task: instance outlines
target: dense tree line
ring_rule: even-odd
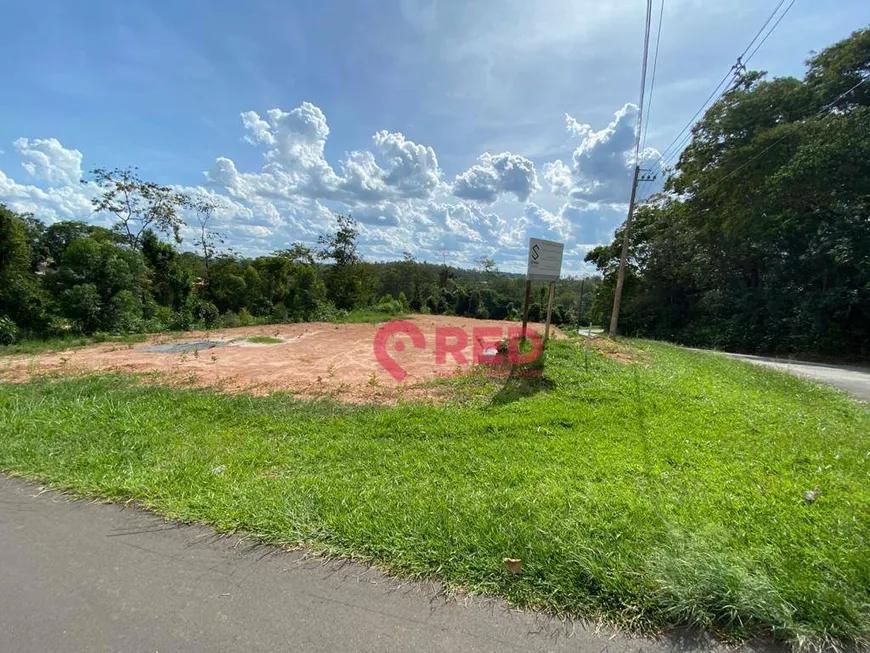
[[[683,152],[662,193],[637,211],[631,238],[621,328],[626,334],[673,340],[693,345],[756,352],[809,352],[870,359],[870,80],[870,29],[865,29],[811,57],[804,78],[765,79],[764,73],[745,72],[694,128],[692,142]],[[620,230],[611,245],[597,248],[587,256],[605,275],[595,303],[600,314],[610,314],[622,237]]]
[[[500,319],[520,317],[524,284],[522,276],[499,274],[489,260],[478,271],[420,262],[407,253],[401,261],[382,263],[365,262],[357,253],[358,229],[353,218],[337,215],[337,230],[322,236],[314,249],[297,244],[268,256],[250,258],[219,251],[223,238],[208,227],[214,206],[180,196],[168,188],[141,181],[133,170],[96,171],[105,193],[94,202],[96,208],[118,218],[113,230],[74,220],[47,225],[31,215],[19,215],[0,204],[0,344],[8,344],[20,338],[54,336],[70,333],[131,333],[265,323],[340,319],[354,309],[366,308],[387,316],[415,312]],[[599,279],[569,280],[560,285],[553,316],[556,324],[589,322],[593,288]],[[178,249],[181,208],[193,208],[202,228],[193,252]],[[532,320],[542,319],[547,304],[543,286],[537,290],[529,313]]]

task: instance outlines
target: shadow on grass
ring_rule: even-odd
[[[510,370],[506,377],[502,386],[491,399],[490,405],[495,406],[505,405],[526,397],[532,396],[540,392],[555,389],[555,383],[550,379],[544,376],[542,369],[531,369],[514,366]]]

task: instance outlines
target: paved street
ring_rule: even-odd
[[[821,364],[795,361],[786,359],[770,358],[751,355],[727,353],[730,357],[760,365],[782,370],[800,376],[829,384],[839,388],[864,401],[870,402],[870,368],[863,367]]]
[[[173,524],[136,508],[72,500],[51,492],[40,493],[39,486],[0,477],[0,651],[30,652],[113,651],[288,651],[301,652],[460,651],[464,653],[495,651],[567,651],[596,653],[718,650],[708,642],[677,635],[657,641],[594,633],[581,627],[510,609],[495,601],[449,601],[438,595],[433,585],[397,582],[361,565],[307,559],[303,553],[256,545],[235,536],[218,536],[205,527]]]

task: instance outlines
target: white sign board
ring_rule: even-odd
[[[527,275],[527,279],[541,281],[557,281],[560,277],[561,265],[563,256],[564,244],[530,237]]]

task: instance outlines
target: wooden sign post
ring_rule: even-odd
[[[524,341],[526,337],[530,297],[531,291],[531,280],[527,278],[525,285],[524,301],[523,305],[522,320],[522,340]]]
[[[544,343],[548,342],[550,329],[552,312],[555,293],[555,282],[551,280],[549,287],[549,296],[546,317],[545,333],[544,338]]]
[[[527,276],[523,308],[523,321],[522,336],[524,340],[526,336],[531,288],[531,282],[535,280],[550,282],[544,341],[548,340],[555,293],[555,283],[560,277],[564,248],[564,244],[530,237]]]

